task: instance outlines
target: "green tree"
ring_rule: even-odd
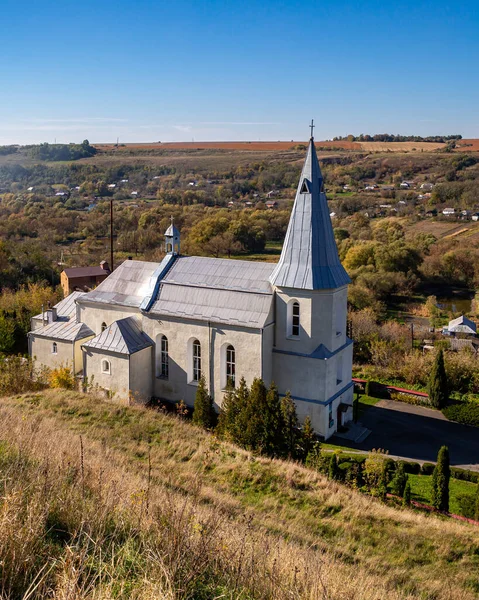
[[[260,401],[257,409],[263,413],[259,415],[262,421],[261,426],[262,432],[258,447],[260,451],[270,456],[281,456],[284,452],[285,443],[284,434],[284,424],[282,408],[283,408],[276,385],[272,382],[265,396],[261,393],[260,398],[266,400],[263,409]],[[264,383],[260,380],[263,385],[264,388]],[[252,387],[252,395],[253,393],[253,385]]]
[[[408,482],[408,477],[404,470],[404,466],[402,462],[397,463],[396,471],[394,477],[391,482],[391,489],[392,493],[397,495],[403,497],[406,486]]]
[[[444,355],[442,347],[437,353],[435,359],[430,375],[428,388],[430,404],[434,407],[440,409],[446,406],[449,397],[448,384],[444,361]]]
[[[15,320],[11,319],[5,314],[0,314],[0,353],[8,353],[13,351],[15,345],[16,339],[16,327]]]
[[[328,477],[332,480],[339,480],[340,478],[340,473],[341,473],[338,462],[338,458],[336,452],[331,455],[328,472]]]
[[[296,411],[296,406],[288,390],[286,394],[281,401],[281,412],[283,421],[282,444],[284,445],[285,453],[288,458],[296,458],[300,452],[300,441],[301,433],[298,419]],[[309,427],[311,424],[309,420]]]
[[[197,387],[192,422],[207,429],[211,429],[214,427],[216,415],[213,404],[213,398],[209,395],[204,377],[201,377]]]
[[[438,452],[437,463],[434,469],[432,479],[432,505],[438,510],[448,512],[449,510],[449,492],[450,466],[449,451],[447,446],[442,446]]]
[[[478,483],[476,487],[475,506],[475,510],[474,519],[478,521],[479,521],[479,485]]]
[[[312,426],[311,419],[308,415],[304,421],[301,433],[302,459],[306,459],[314,447],[317,442],[314,430]]]
[[[408,480],[404,489],[403,498],[403,506],[410,506],[411,502],[411,486]]]

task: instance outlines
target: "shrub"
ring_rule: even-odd
[[[419,474],[421,469],[421,467],[419,463],[407,461],[397,461],[400,463],[404,466],[404,469],[405,473],[412,474]]]
[[[397,466],[395,475],[391,482],[391,489],[392,493],[402,497],[404,494],[405,488],[408,482],[408,477],[404,470],[404,464],[400,462]]]
[[[204,377],[201,377],[197,388],[194,406],[193,418],[192,419],[195,424],[205,428],[206,429],[210,429],[214,427],[216,416],[211,396],[209,395]]]
[[[329,464],[328,474],[329,478],[333,480],[337,480],[341,479],[342,474],[338,464],[338,458],[336,453],[332,453]]]
[[[448,512],[449,510],[449,491],[450,469],[449,451],[447,446],[442,446],[438,452],[437,463],[434,469],[432,477],[432,505],[438,510]]]
[[[470,402],[465,403],[455,404],[443,409],[443,413],[446,418],[452,421],[476,427],[479,427],[479,404]]]
[[[49,386],[53,388],[59,388],[71,390],[75,388],[75,377],[70,367],[68,366],[61,366],[51,370],[49,374]]]
[[[468,470],[451,467],[451,477],[456,479],[470,482],[475,483],[479,483],[479,473]]]
[[[22,358],[21,356],[12,356],[7,358],[0,358],[0,395],[8,395],[30,391],[34,391],[45,388],[47,383],[44,371],[34,371],[31,359]]]
[[[421,466],[420,471],[420,473],[424,475],[432,475],[433,471],[434,471],[435,465],[432,463],[425,463]]]
[[[409,481],[408,481],[405,486],[404,490],[403,499],[403,505],[406,506],[410,506],[411,502],[411,487]]]
[[[444,353],[441,348],[437,353],[430,375],[428,388],[430,404],[436,408],[443,408],[447,403],[449,395],[448,386],[448,382],[445,369],[444,358]]]
[[[459,506],[461,515],[467,518],[474,519],[476,512],[476,499],[475,495],[469,494],[457,494],[456,500]]]

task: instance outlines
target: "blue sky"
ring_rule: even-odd
[[[273,140],[306,140],[310,118],[316,119],[316,139],[327,139],[335,135],[384,132],[425,135],[461,133],[466,137],[479,137],[479,0],[449,1],[328,0],[318,1],[224,1],[69,0],[0,0],[0,143],[57,142],[81,141],[84,137],[94,142],[128,141]]]

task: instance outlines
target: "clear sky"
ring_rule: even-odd
[[[384,132],[425,135],[461,133],[465,137],[479,137],[479,0],[328,0],[316,1],[168,0],[0,0],[0,144],[50,141],[67,142],[88,139],[93,142],[172,141],[243,140],[305,140],[311,117],[316,121],[315,139],[327,139],[337,135]]]

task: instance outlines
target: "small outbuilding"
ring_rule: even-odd
[[[477,332],[477,328],[475,323],[463,315],[457,318],[450,321],[447,327],[444,331],[445,335],[466,334],[475,336]]]

